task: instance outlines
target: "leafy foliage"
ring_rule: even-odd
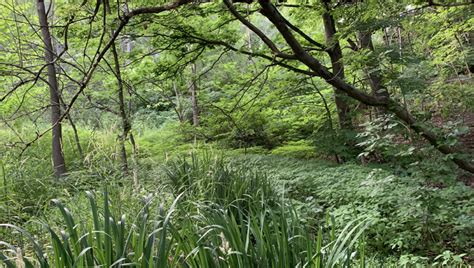
[[[9,267],[15,267],[19,265],[46,267],[54,266],[69,267],[105,265],[109,266],[124,265],[138,265],[142,267],[214,267],[242,267],[255,266],[264,267],[313,266],[317,267],[338,265],[362,261],[362,255],[354,255],[358,250],[362,250],[364,244],[356,242],[367,227],[367,221],[352,221],[336,236],[334,224],[319,227],[307,225],[300,218],[299,212],[289,203],[283,199],[276,198],[270,203],[263,190],[253,193],[249,191],[261,188],[248,187],[245,181],[252,181],[252,178],[241,177],[237,180],[242,173],[235,171],[230,172],[219,162],[211,164],[216,175],[201,173],[203,167],[197,165],[197,157],[192,157],[194,165],[182,175],[192,175],[194,184],[180,187],[181,194],[174,199],[166,210],[164,203],[157,207],[156,213],[152,211],[152,196],[143,199],[144,204],[137,214],[130,219],[123,214],[119,216],[117,209],[111,206],[108,191],[104,192],[103,205],[99,205],[93,193],[87,192],[89,208],[81,212],[83,219],[76,217],[58,200],[52,200],[62,215],[66,230],[58,232],[54,226],[43,225],[50,236],[51,250],[45,249],[25,230],[10,224],[1,224],[0,227],[18,231],[29,239],[33,246],[34,260],[22,253],[22,249],[2,241],[6,248],[1,255],[3,263]],[[196,196],[195,184],[209,187],[208,199]],[[239,187],[222,188],[221,181],[230,181]],[[168,173],[168,177],[173,180],[176,174]],[[245,194],[237,191],[247,186]],[[169,168],[176,168],[176,164],[171,164]],[[188,207],[196,207],[195,213]],[[216,180],[212,185],[208,183]]]
[[[448,244],[468,253],[474,242],[469,238],[473,236],[472,201],[473,193],[471,188],[460,183],[454,182],[438,185],[420,181],[415,178],[407,176],[395,176],[386,170],[378,168],[367,168],[354,165],[336,166],[332,165],[272,156],[247,156],[233,160],[247,168],[266,169],[272,181],[277,181],[284,187],[280,191],[288,191],[289,196],[305,204],[309,209],[307,213],[322,216],[328,208],[335,216],[336,222],[343,223],[359,215],[365,215],[373,221],[373,225],[368,231],[368,246],[378,252],[418,252],[425,254],[445,248]]]
[[[450,160],[472,164],[472,155],[456,153],[472,145],[474,47],[472,5],[469,1],[302,1],[270,1],[285,19],[272,18],[258,1],[86,1],[55,0],[48,10],[49,31],[52,35],[54,62],[43,60],[44,45],[34,1],[10,0],[0,3],[0,224],[0,258],[7,267],[68,267],[133,265],[147,267],[314,267],[354,266],[401,267],[460,266],[473,261],[474,233],[472,175],[458,170]],[[61,153],[67,161],[68,173],[60,178],[52,178],[50,129],[61,123]],[[46,72],[53,67],[57,72],[59,103],[48,98],[49,80]],[[62,122],[51,122],[48,110],[60,105]],[[279,21],[291,34],[285,33],[275,21]],[[305,51],[295,51],[295,42]],[[96,194],[108,186],[105,195]]]

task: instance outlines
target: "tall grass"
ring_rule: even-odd
[[[263,196],[267,203],[279,199],[279,195],[272,186],[266,175],[261,172],[233,166],[227,163],[222,156],[217,156],[205,151],[199,155],[193,152],[189,157],[177,157],[176,159],[170,160],[164,168],[168,184],[174,193],[184,193],[184,197],[196,201],[200,200],[205,201],[211,201],[223,205],[235,204],[245,200],[250,201],[249,197]]]
[[[221,159],[210,156],[199,157],[191,156],[190,160],[180,159],[170,163],[167,169],[168,182],[174,188],[174,198],[158,204],[150,197],[144,198],[139,211],[131,211],[128,215],[119,215],[118,208],[111,203],[109,194],[106,190],[100,200],[93,192],[87,192],[88,210],[71,212],[59,199],[53,202],[61,214],[62,222],[58,226],[43,224],[48,236],[45,242],[39,243],[33,235],[20,228],[10,224],[1,224],[0,228],[18,232],[30,242],[22,246],[16,246],[6,241],[0,242],[0,262],[9,267],[120,267],[124,266],[141,267],[346,267],[353,265],[364,267],[364,244],[358,241],[369,222],[362,220],[355,220],[347,223],[346,228],[339,232],[334,229],[334,220],[330,216],[319,226],[313,226],[307,223],[290,201],[275,192],[264,175],[228,167]]]
[[[92,223],[80,223],[62,203],[55,199],[55,204],[63,216],[64,231],[45,225],[50,237],[48,246],[42,246],[28,233],[22,229],[9,224],[0,224],[0,227],[18,231],[30,241],[32,252],[27,252],[4,241],[0,243],[5,248],[0,256],[1,260],[6,267],[90,267],[102,266],[107,267],[131,266],[136,267],[322,267],[345,266],[356,263],[360,256],[355,255],[361,245],[357,243],[366,225],[365,221],[348,223],[347,227],[336,237],[332,228],[304,226],[299,220],[297,214],[289,205],[281,204],[279,210],[270,209],[264,201],[246,211],[239,209],[231,210],[232,205],[226,208],[214,203],[200,203],[200,212],[193,215],[174,215],[180,201],[179,195],[167,209],[160,205],[156,214],[153,218],[149,200],[137,216],[129,224],[126,215],[114,216],[105,191],[103,206],[99,207],[93,194],[88,193]]]

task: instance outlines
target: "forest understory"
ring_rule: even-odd
[[[279,267],[473,267],[474,261],[474,3],[468,0],[359,1],[355,0],[227,0],[217,1],[195,0],[79,0],[5,0],[0,7],[0,267]]]

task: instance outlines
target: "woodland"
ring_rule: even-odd
[[[472,267],[474,263],[474,2],[469,0],[33,0],[2,0],[0,10],[0,267],[301,267]]]

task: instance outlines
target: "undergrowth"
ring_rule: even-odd
[[[317,219],[329,209],[340,226],[348,220],[362,214],[370,218],[374,222],[368,233],[368,245],[372,251],[388,255],[400,255],[417,253],[426,256],[434,256],[446,250],[472,255],[474,246],[474,191],[469,187],[453,179],[438,187],[416,177],[395,175],[389,170],[378,167],[365,167],[353,164],[339,165],[311,160],[301,160],[271,156],[247,155],[232,158],[233,164],[243,166],[249,169],[265,170],[273,182],[286,192],[289,198],[296,200],[310,208],[308,213],[313,213]]]
[[[442,265],[460,266],[473,255],[474,241],[474,195],[472,189],[454,180],[445,180],[443,184],[432,184],[424,178],[401,173],[397,174],[391,169],[382,165],[364,166],[353,164],[338,165],[318,158],[305,141],[293,142],[276,149],[250,148],[225,152],[206,143],[185,144],[185,137],[177,135],[173,125],[158,126],[159,130],[142,127],[138,136],[138,163],[133,168],[140,183],[138,189],[133,186],[129,177],[124,177],[120,171],[114,131],[96,131],[82,127],[79,133],[85,156],[81,161],[70,129],[65,129],[65,146],[70,172],[63,180],[53,180],[49,163],[43,152],[50,152],[48,139],[39,140],[18,159],[19,148],[7,143],[1,145],[0,208],[0,235],[5,256],[14,264],[19,260],[36,266],[43,262],[54,267],[58,263],[77,267],[91,261],[89,255],[93,254],[94,264],[142,263],[148,257],[148,264],[164,261],[170,266],[211,267],[288,267],[309,264],[326,268],[331,250],[345,256],[338,258],[339,265],[343,265],[342,260],[361,265],[391,267]],[[343,236],[360,223],[361,228],[371,224],[353,245],[343,243],[342,251],[333,248],[339,235]],[[105,249],[105,232],[110,232],[112,247]],[[165,238],[161,240],[164,221],[169,212]],[[109,231],[105,230],[107,205],[110,214]],[[108,198],[98,193],[108,184]],[[7,141],[15,139],[13,135],[1,133]],[[142,230],[137,223],[144,220],[147,227]],[[143,250],[148,244],[152,253],[143,254]],[[47,255],[35,256],[39,247]],[[68,222],[72,220],[77,228],[69,229]],[[159,253],[163,243],[167,254]],[[74,244],[72,235],[75,231],[78,237]],[[107,251],[110,257],[99,256]],[[71,209],[71,214],[65,213],[66,207]],[[94,216],[94,201],[98,212]],[[33,240],[38,243],[38,247],[33,247]]]
[[[161,190],[168,189],[168,195],[160,191],[142,198],[142,205],[124,209],[105,190],[100,203],[93,192],[87,192],[86,197],[89,206],[83,207],[84,199],[76,198],[74,205],[77,209],[70,211],[58,198],[51,201],[60,213],[40,220],[44,231],[34,235],[24,229],[11,224],[0,224],[0,228],[16,232],[11,242],[2,241],[3,252],[0,257],[7,267],[84,267],[100,266],[115,267],[125,266],[146,267],[326,267],[356,265],[364,266],[365,242],[359,239],[370,222],[362,218],[348,221],[343,229],[336,230],[333,217],[326,216],[325,220],[318,225],[310,224],[290,200],[274,192],[265,176],[239,168],[230,168],[219,158],[208,156],[199,158],[192,154],[191,160],[178,159],[168,164],[166,170],[165,186]]]

